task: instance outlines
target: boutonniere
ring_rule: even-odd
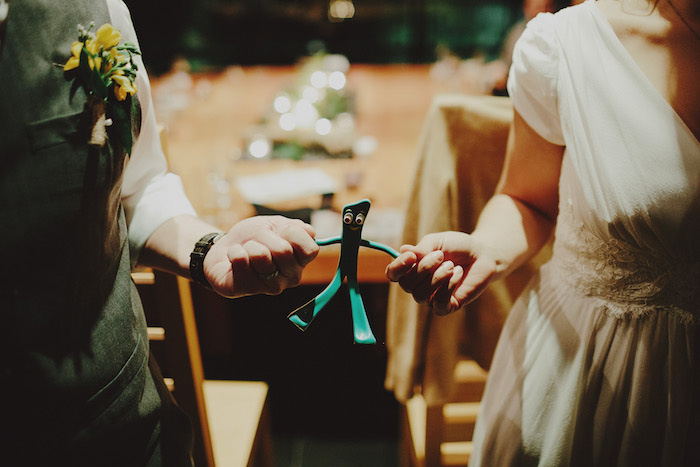
[[[103,24],[93,35],[91,31],[95,24],[91,24],[88,30],[79,25],[79,39],[72,44],[71,51],[72,55],[63,66],[66,76],[75,80],[75,85],[82,86],[88,97],[87,105],[91,116],[91,134],[89,144],[102,147],[107,139],[107,126],[113,126],[113,130],[109,133],[119,139],[125,151],[129,156],[132,148],[131,117],[134,104],[132,97],[137,91],[135,81],[137,66],[133,56],[141,54],[135,45],[127,42],[120,44],[122,38],[121,33],[110,24]]]

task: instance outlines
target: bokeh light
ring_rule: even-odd
[[[269,155],[271,151],[271,144],[266,138],[262,137],[258,137],[250,142],[248,150],[252,157],[260,159]]]
[[[344,73],[340,71],[331,72],[328,78],[328,84],[331,88],[336,90],[340,90],[344,88],[346,83],[346,77]]]
[[[326,118],[321,118],[316,122],[315,127],[316,132],[320,135],[327,135],[331,132],[332,125],[330,120]]]
[[[273,105],[275,109],[278,113],[283,114],[287,112],[291,109],[291,101],[288,96],[284,95],[278,95],[275,99]]]

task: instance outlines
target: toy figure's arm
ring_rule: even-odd
[[[360,241],[360,246],[368,247],[374,249],[385,252],[395,258],[399,256],[399,252],[398,252],[391,247],[383,244],[362,239]]]
[[[316,239],[316,243],[320,246],[324,246],[333,244],[337,243],[341,243],[341,236],[335,236],[337,237],[333,237],[322,239]]]

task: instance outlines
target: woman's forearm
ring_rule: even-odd
[[[546,214],[511,196],[503,193],[497,193],[486,205],[480,216],[472,237],[477,242],[484,247],[495,261],[497,266],[497,279],[505,276],[520,266],[536,254],[550,238],[556,219],[550,214]]]

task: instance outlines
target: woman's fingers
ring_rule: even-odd
[[[407,251],[402,253],[389,264],[386,269],[386,274],[389,279],[394,282],[397,282],[413,268],[417,261],[417,257],[413,252]]]
[[[460,308],[462,304],[453,294],[457,287],[464,280],[464,270],[459,264],[452,268],[448,277],[435,290],[433,294],[430,298],[430,304],[434,311],[439,315],[443,315],[451,313]]]
[[[440,268],[444,260],[444,254],[438,250],[430,253],[421,258],[416,265],[401,278],[398,281],[401,287],[406,291],[412,294],[415,300],[422,303],[427,301],[432,293],[431,288],[434,273]]]

